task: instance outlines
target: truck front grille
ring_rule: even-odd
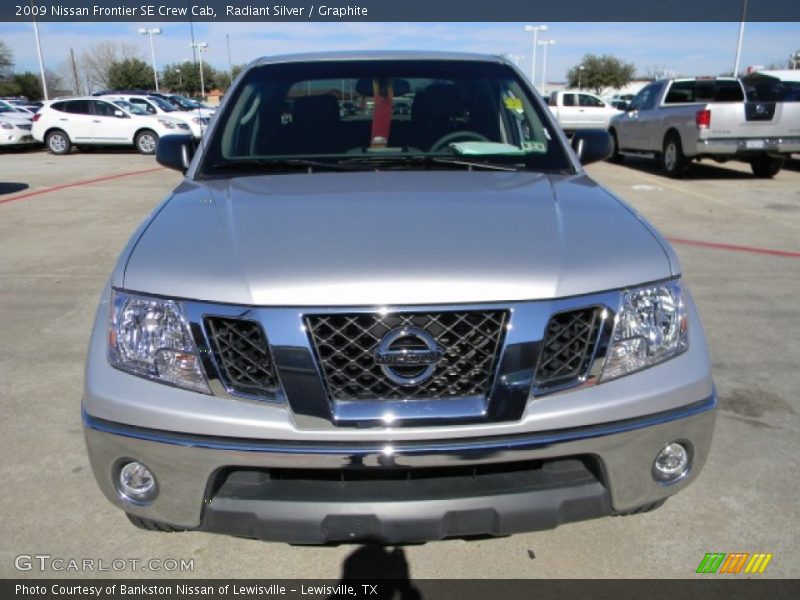
[[[220,373],[220,378],[228,389],[235,393],[252,396],[263,397],[274,395],[277,382],[273,363],[265,334],[260,324],[254,321],[234,318],[206,317],[205,322],[209,338]]]
[[[474,310],[476,311],[377,313],[343,313],[306,316],[306,321],[330,397],[336,400],[365,400],[426,399],[485,396],[489,390],[508,315],[506,310]],[[375,352],[386,334],[404,327],[420,328],[434,340],[442,354],[431,374],[417,384],[399,384],[389,378],[376,360]],[[392,370],[412,375],[420,366],[392,366]]]
[[[536,372],[535,383],[537,389],[544,389],[573,384],[586,375],[591,366],[602,321],[601,313],[603,309],[598,306],[554,314],[548,323]]]

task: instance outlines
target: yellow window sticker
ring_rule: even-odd
[[[545,143],[541,142],[536,142],[524,141],[521,145],[523,150],[529,153],[544,153],[547,151]]]

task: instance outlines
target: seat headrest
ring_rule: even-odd
[[[465,111],[466,107],[458,87],[451,84],[433,84],[422,92],[416,94],[412,107],[412,120],[426,119],[437,120],[444,120],[462,116]]]

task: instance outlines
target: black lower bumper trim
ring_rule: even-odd
[[[578,472],[573,461],[570,484],[564,480],[551,482],[551,486],[523,482],[516,490],[509,489],[504,493],[467,494],[454,497],[420,497],[418,488],[411,486],[407,494],[398,494],[393,500],[340,496],[322,500],[318,494],[293,496],[243,493],[240,484],[224,484],[206,506],[201,530],[264,540],[306,544],[369,541],[391,544],[420,542],[447,538],[484,535],[499,536],[527,531],[551,529],[561,524],[609,515],[613,513],[608,489],[588,469]],[[266,485],[265,490],[279,491]]]

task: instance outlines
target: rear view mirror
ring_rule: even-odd
[[[571,141],[572,147],[582,165],[586,165],[595,162],[604,160],[612,154],[613,148],[611,137],[607,131],[596,129],[579,129],[575,133]]]
[[[159,138],[156,149],[156,159],[158,163],[166,167],[185,173],[188,168],[195,151],[196,145],[193,136],[189,134],[169,134]]]
[[[114,112],[114,116],[118,118],[125,118],[126,116],[124,112],[120,110],[115,110]]]

